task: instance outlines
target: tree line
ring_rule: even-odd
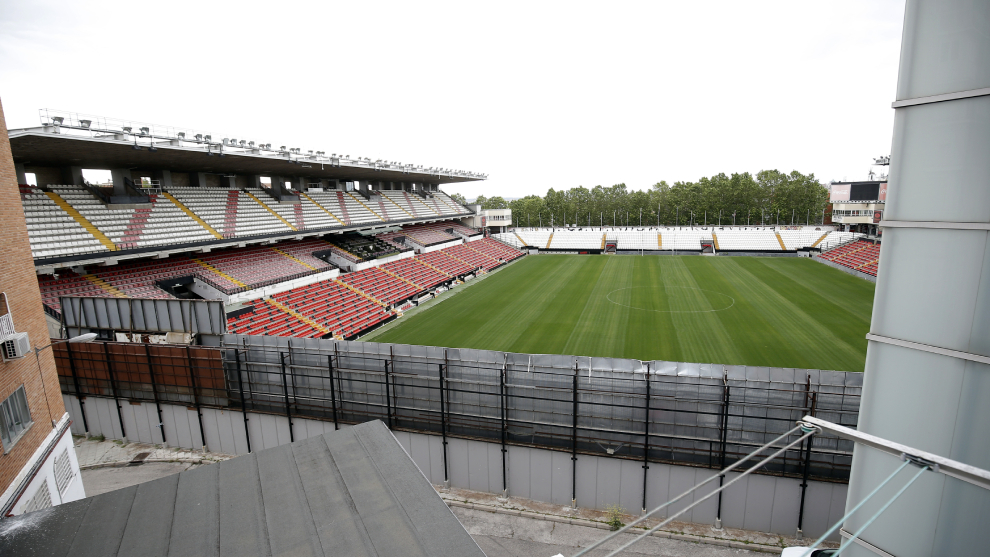
[[[607,226],[706,225],[814,224],[822,222],[829,196],[828,189],[815,178],[814,174],[786,173],[775,170],[763,170],[754,175],[747,173],[719,174],[693,182],[657,183],[646,190],[628,190],[625,184],[588,188],[581,186],[565,190],[550,189],[545,196],[531,195],[508,202],[503,198],[479,196],[476,202],[484,209],[511,209],[515,226],[559,226],[569,224],[581,226]]]

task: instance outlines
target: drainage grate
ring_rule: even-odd
[[[139,453],[130,461],[129,466],[135,466],[143,464],[145,459],[150,455],[150,452],[143,452]]]

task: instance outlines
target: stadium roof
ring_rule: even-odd
[[[103,168],[126,168],[249,175],[268,175],[368,181],[416,182],[438,184],[484,180],[488,176],[478,173],[355,157],[289,148],[228,138],[214,139],[211,135],[185,129],[42,109],[40,127],[9,130],[11,149],[15,163],[36,166]]]
[[[0,554],[23,556],[130,555],[165,556],[318,556],[329,555],[480,556],[484,554],[381,421],[375,421],[314,437],[51,508],[6,519],[0,523]]]

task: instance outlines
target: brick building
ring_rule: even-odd
[[[81,498],[85,496],[69,429],[69,418],[62,399],[52,350],[47,348],[51,342],[36,275],[5,121],[0,104],[0,223],[0,322],[0,350],[3,354],[0,372],[0,517],[35,510]]]

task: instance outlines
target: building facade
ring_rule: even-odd
[[[83,498],[85,494],[69,429],[70,421],[62,399],[52,351],[48,347],[51,342],[29,243],[26,223],[5,123],[0,105],[0,218],[4,224],[0,229],[0,299],[0,352],[4,353],[0,366],[0,500],[0,518]]]
[[[857,232],[874,235],[878,233],[878,225],[882,217],[886,201],[888,186],[887,182],[873,181],[863,182],[843,182],[830,184],[831,219],[833,224],[839,225],[839,231]]]

